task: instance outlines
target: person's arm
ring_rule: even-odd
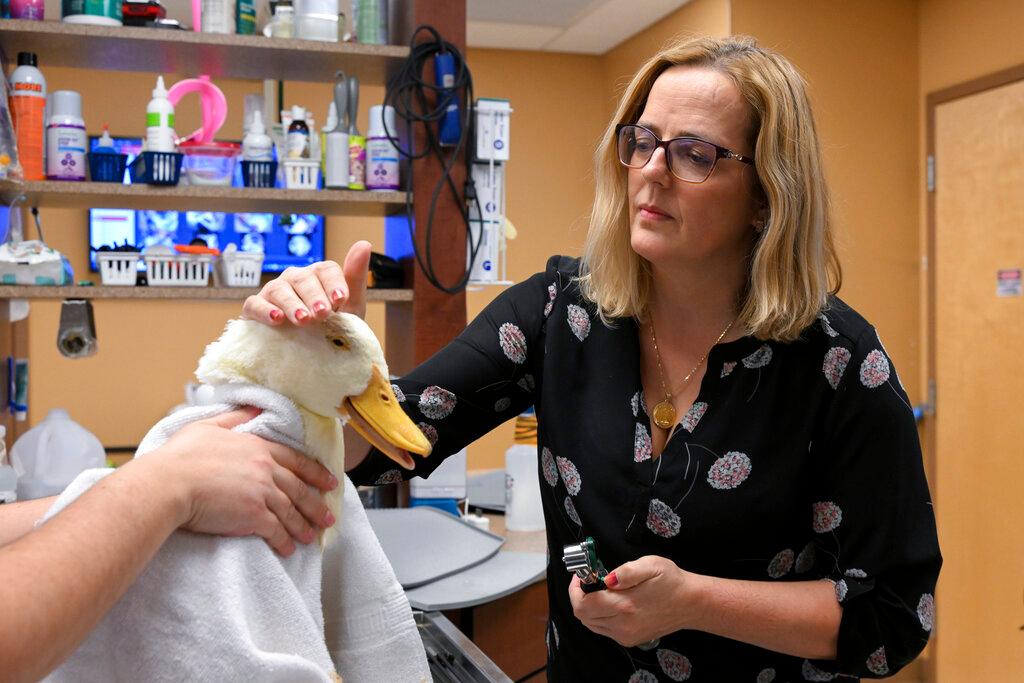
[[[0,547],[16,540],[33,529],[35,522],[43,517],[46,511],[56,500],[56,496],[0,505]]]
[[[294,552],[294,540],[309,543],[317,536],[310,521],[322,525],[327,508],[318,494],[311,494],[310,485],[326,490],[338,484],[322,466],[290,449],[227,429],[252,418],[252,411],[237,411],[186,426],[158,450],[129,462],[99,482],[39,528],[0,548],[0,604],[5,618],[0,619],[0,670],[5,680],[39,680],[68,656],[134,581],[170,534],[179,527],[197,532],[236,536],[254,534],[264,537],[271,546],[286,556]]]
[[[605,579],[610,589],[586,595],[580,590],[578,577],[573,579],[569,594],[577,616],[591,630],[630,647],[682,629],[698,630],[751,644],[770,650],[808,659],[834,659],[842,612],[831,583],[824,581],[775,582],[745,581],[704,576],[684,571],[664,557],[647,556],[620,566]]]

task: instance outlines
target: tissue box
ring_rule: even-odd
[[[55,286],[69,284],[72,280],[70,268],[61,254],[40,241],[34,240],[27,240],[19,242],[0,245],[0,283],[7,285],[48,285]]]

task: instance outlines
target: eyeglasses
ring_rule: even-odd
[[[679,137],[668,140],[661,140],[650,130],[642,126],[634,124],[617,124],[616,129],[618,156],[621,163],[625,166],[636,169],[645,167],[658,147],[664,147],[667,166],[673,176],[685,182],[694,183],[702,183],[708,178],[714,169],[718,159],[730,158],[753,166],[754,158],[740,155],[728,149],[695,137]]]

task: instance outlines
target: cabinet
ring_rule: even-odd
[[[230,36],[127,27],[108,27],[0,19],[0,47],[10,60],[21,50],[37,51],[43,64],[76,68],[86,63],[90,70],[207,73],[215,77],[330,83],[337,68],[358,76],[363,83],[381,85],[409,53],[407,45],[381,46],[266,38],[261,36]],[[101,183],[17,182],[4,181],[0,183],[0,200],[8,203],[19,194],[26,196],[25,206],[64,208],[110,207],[280,212],[307,211],[331,215],[383,217],[404,211],[404,192],[305,191],[278,189],[125,186]],[[403,373],[441,347],[466,325],[464,294],[448,295],[432,287],[410,261],[406,268],[406,289],[370,292],[369,301],[385,305],[385,343],[392,372]],[[28,335],[26,321],[11,322],[10,298],[172,299],[205,301],[242,299],[253,291],[216,288],[175,288],[131,289],[104,287],[85,288],[0,287],[0,357],[27,357]],[[465,0],[409,0],[394,4],[394,35],[408,37],[416,26],[427,23],[436,27],[446,39],[462,49],[465,44]],[[455,282],[465,263],[465,228],[455,201],[443,193],[435,217],[433,241],[434,264],[443,281]],[[414,223],[424,225],[430,193],[442,172],[439,163],[427,158],[412,164]],[[5,416],[9,445],[29,424]],[[465,169],[457,167],[456,186],[461,188]],[[136,380],[128,391],[143,391],[144,383]],[[116,94],[117,82],[111,73],[109,94]]]

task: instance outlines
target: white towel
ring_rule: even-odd
[[[429,669],[409,604],[369,524],[354,486],[345,476],[339,538],[322,553],[318,544],[300,545],[290,558],[281,558],[259,537],[225,538],[180,531],[173,533],[147,568],[77,650],[46,681],[202,681],[329,682],[337,671],[347,683],[412,682],[430,681]],[[136,458],[156,448],[185,425],[247,404],[264,409],[260,415],[236,429],[303,449],[302,421],[293,402],[269,389],[252,385],[225,385],[216,389],[216,404],[182,409],[161,420],[144,438]],[[44,519],[52,517],[111,470],[90,470],[79,476],[54,503]],[[325,639],[324,614],[329,628]]]

